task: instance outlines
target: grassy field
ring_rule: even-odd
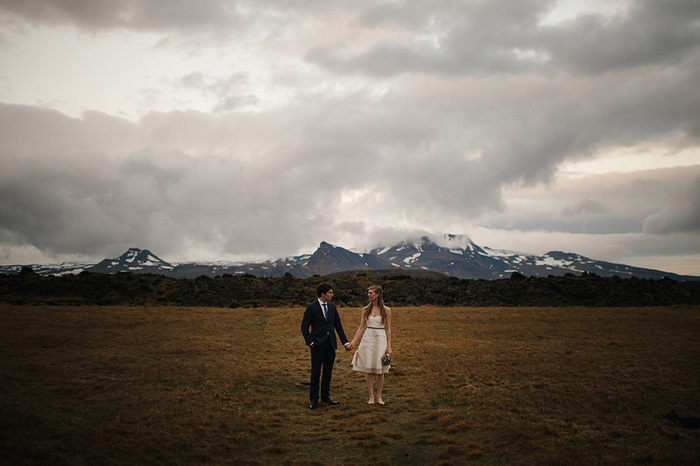
[[[350,369],[351,352],[338,351],[331,395],[342,404],[308,411],[309,355],[299,331],[303,309],[237,309],[153,307],[41,307],[0,305],[2,376],[0,384],[0,446],[6,464],[422,464],[700,464],[700,433],[674,425],[661,417],[673,408],[679,415],[700,416],[700,307],[642,308],[397,308],[393,309],[394,365],[385,382],[385,407],[367,405],[364,377]],[[360,309],[342,308],[341,315],[349,337],[357,328]]]

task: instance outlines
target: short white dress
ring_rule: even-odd
[[[391,365],[382,365],[381,358],[386,354],[387,344],[386,332],[380,316],[369,316],[367,320],[367,325],[357,350],[354,355],[352,361],[353,370],[366,373],[381,374],[388,373]]]

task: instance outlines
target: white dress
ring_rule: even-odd
[[[353,357],[352,362],[353,370],[367,373],[380,374],[388,373],[391,365],[382,365],[381,358],[386,354],[387,344],[386,332],[380,316],[369,316],[367,320],[367,325],[357,350]]]

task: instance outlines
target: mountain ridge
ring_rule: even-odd
[[[574,253],[558,251],[551,251],[543,255],[527,254],[479,246],[466,236],[446,234],[438,238],[422,237],[418,240],[406,240],[389,247],[379,247],[367,252],[356,252],[322,241],[314,253],[255,263],[198,262],[172,263],[164,261],[147,249],[131,248],[117,258],[103,260],[96,264],[65,263],[56,265],[0,266],[0,273],[17,274],[24,267],[29,267],[40,275],[67,275],[80,273],[84,271],[108,274],[124,272],[139,273],[149,273],[176,278],[196,278],[200,276],[249,275],[260,277],[281,277],[288,274],[298,278],[309,278],[316,275],[323,276],[341,272],[371,270],[397,269],[434,272],[461,279],[484,279],[488,280],[508,278],[515,273],[531,277],[564,276],[568,274],[593,274],[605,277],[660,279],[667,278],[679,281],[700,280],[696,277],[596,260]]]

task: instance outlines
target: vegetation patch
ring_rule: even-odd
[[[335,294],[334,301],[338,306],[358,307],[366,304],[366,291],[371,284],[381,284],[386,291],[385,299],[389,306],[570,306],[595,306],[599,307],[638,306],[700,305],[700,281],[659,280],[597,276],[592,274],[539,278],[514,274],[512,278],[499,280],[473,280],[452,278],[432,272],[414,272],[403,270],[348,272],[302,279],[290,275],[274,278],[223,275],[212,278],[204,276],[194,279],[178,279],[149,274],[120,273],[113,275],[85,272],[78,275],[42,277],[28,269],[17,275],[0,275],[0,301],[12,304],[85,305],[116,305],[229,307],[234,308],[303,306],[314,297],[310,292],[322,281],[333,283]]]

